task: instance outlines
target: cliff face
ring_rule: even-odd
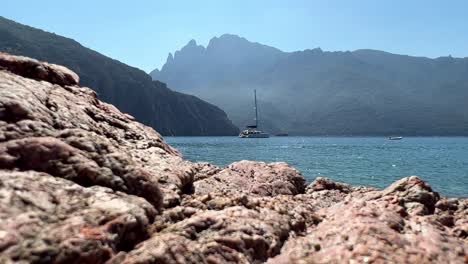
[[[102,100],[113,104],[136,117],[139,121],[156,129],[164,135],[236,135],[238,130],[227,117],[225,113],[220,109],[195,97],[175,92],[169,89],[162,82],[153,82],[149,76],[142,71],[119,62],[82,46],[76,41],[37,29],[19,24],[4,18],[0,17],[0,50],[8,53],[27,56],[46,61],[63,65],[73,70],[80,75],[82,85],[92,87],[97,93],[98,97]]]
[[[203,99],[223,107],[235,124],[242,127],[250,123],[253,117],[253,89],[257,89],[261,119],[264,129],[271,132],[287,131],[291,134],[310,135],[390,135],[394,134],[411,135],[466,135],[468,131],[468,108],[466,102],[468,98],[468,58],[443,57],[434,59],[406,56],[371,50],[359,50],[351,52],[324,52],[320,48],[294,52],[285,52],[232,35],[224,35],[209,42],[208,47],[198,46],[192,41],[170,58],[159,72],[152,72],[153,78],[166,82],[173,89],[198,96]]]
[[[94,90],[79,86],[79,76],[64,67],[0,53],[0,263],[239,263],[383,263],[462,263],[467,261],[468,247],[468,199],[443,199],[418,177],[405,178],[382,190],[363,187],[355,187],[321,178],[306,186],[304,178],[298,171],[284,163],[269,163],[240,161],[223,168],[204,163],[194,163],[183,160],[177,151],[165,143],[156,131],[135,121],[133,117],[98,99]]]

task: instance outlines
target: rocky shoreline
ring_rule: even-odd
[[[178,151],[167,145],[156,131],[139,123],[131,116],[121,112],[113,106],[98,100],[95,92],[88,88],[79,86],[79,76],[64,67],[21,57],[0,53],[0,263],[314,263],[468,263],[468,199],[445,198],[434,192],[428,184],[414,176],[402,179],[382,190],[347,185],[319,177],[308,186],[299,172],[285,163],[235,162],[224,169],[205,163],[195,163],[184,160]]]

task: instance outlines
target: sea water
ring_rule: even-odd
[[[409,137],[399,141],[392,141],[382,137],[274,137],[266,139],[242,139],[235,137],[165,137],[166,141],[181,152],[185,158],[194,161],[203,161],[212,163],[219,166],[225,166],[233,162],[241,160],[250,160],[270,162],[285,161],[299,170],[310,183],[317,176],[327,177],[333,180],[356,185],[362,185],[383,188],[400,178],[412,175],[417,175],[430,184],[434,190],[445,196],[454,197],[468,197],[468,138],[442,137]]]

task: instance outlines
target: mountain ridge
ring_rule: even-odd
[[[198,44],[196,40],[194,39],[189,40],[185,46],[180,49],[175,51],[175,53],[184,49],[185,48],[194,44],[199,47],[203,48],[205,51],[209,46],[213,45],[213,42],[219,39],[232,38],[236,38],[240,40],[243,40],[252,44],[255,44],[277,50],[284,53],[291,53],[312,51],[331,52],[340,52],[344,53],[348,52],[355,53],[364,52],[379,53],[384,54],[401,56],[417,58],[435,59],[444,58],[464,59],[468,58],[468,56],[464,57],[453,57],[450,55],[443,55],[435,57],[422,56],[418,56],[406,54],[402,54],[391,52],[370,48],[361,48],[353,50],[338,51],[325,51],[320,48],[322,47],[308,48],[302,50],[288,51],[284,51],[269,45],[262,44],[254,41],[250,41],[243,37],[239,36],[235,34],[225,33],[216,38],[216,36],[210,39],[209,43],[205,46],[201,44]],[[169,51],[168,56],[172,57],[173,53]],[[151,75],[152,70],[148,73]],[[167,58],[165,64],[168,60]]]
[[[130,66],[85,47],[75,40],[28,26],[0,17],[0,50],[12,54],[27,56],[57,64],[64,65],[77,73],[81,78],[82,85],[94,88],[100,99],[115,105],[124,111],[134,116],[140,121],[158,130],[164,135],[236,135],[238,130],[227,117],[225,113],[215,105],[209,104],[192,96],[172,91],[162,82],[154,82],[149,75],[137,68]]]
[[[302,51],[286,52],[264,45],[248,41],[244,38],[229,35],[220,42],[214,37],[203,53],[185,50],[162,67],[160,72],[152,74],[152,78],[166,82],[174,89],[195,95],[217,105],[222,106],[230,118],[239,127],[246,125],[252,118],[252,97],[253,89],[257,90],[259,97],[259,107],[265,130],[275,133],[285,131],[298,135],[387,135],[392,134],[415,135],[468,135],[468,107],[462,102],[468,99],[468,58],[439,57],[435,59],[394,54],[388,52],[369,49],[360,49],[353,51],[324,51],[320,48],[308,49]],[[209,48],[218,52],[206,52],[211,43],[217,44]]]

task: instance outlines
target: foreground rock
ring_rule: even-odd
[[[382,190],[347,185],[319,177],[307,187],[301,173],[284,163],[267,163],[243,161],[221,168],[205,163],[194,163],[183,160],[177,151],[165,143],[157,132],[136,122],[132,117],[97,99],[94,92],[78,85],[78,77],[67,69],[26,58],[0,54],[0,125],[0,263],[258,263],[340,263],[345,262],[392,263],[463,263],[467,261],[468,243],[468,199],[443,199],[418,177],[405,178]]]
[[[268,164],[260,162],[244,161],[231,164],[221,171],[217,172],[215,176],[200,180],[195,183],[195,189],[197,194],[207,194],[215,192],[236,193],[240,191],[244,191],[251,194],[263,196],[274,196],[280,194],[288,194],[292,195],[304,192],[304,188],[305,180],[299,172],[285,163],[280,162]]]
[[[46,81],[50,83],[61,85],[77,85],[79,82],[79,76],[75,73],[65,67],[59,65],[42,62],[26,57],[18,56],[14,56],[4,53],[0,53],[0,68],[10,71],[22,76],[38,80],[42,80]]]
[[[36,172],[18,172],[0,171],[0,251],[2,251],[0,262],[8,260],[13,261],[25,261],[33,263],[53,262],[58,263],[100,263],[111,257],[115,250],[127,250],[132,248],[139,242],[148,236],[148,228],[157,212],[145,199],[114,192],[110,189],[97,186],[86,188],[67,180]]]
[[[358,263],[463,263],[466,259],[467,250],[466,235],[453,235],[452,225],[447,225],[442,217],[433,214],[436,203],[439,199],[438,194],[433,192],[429,186],[417,177],[410,177],[401,180],[381,191],[370,191],[359,197],[352,198],[349,196],[343,201],[319,211],[319,214],[324,216],[322,222],[303,236],[290,239],[282,249],[282,253],[269,261],[269,263],[338,263],[352,259]],[[463,211],[464,218],[468,218],[468,209],[464,205],[456,209]],[[452,216],[454,212],[444,212]]]

